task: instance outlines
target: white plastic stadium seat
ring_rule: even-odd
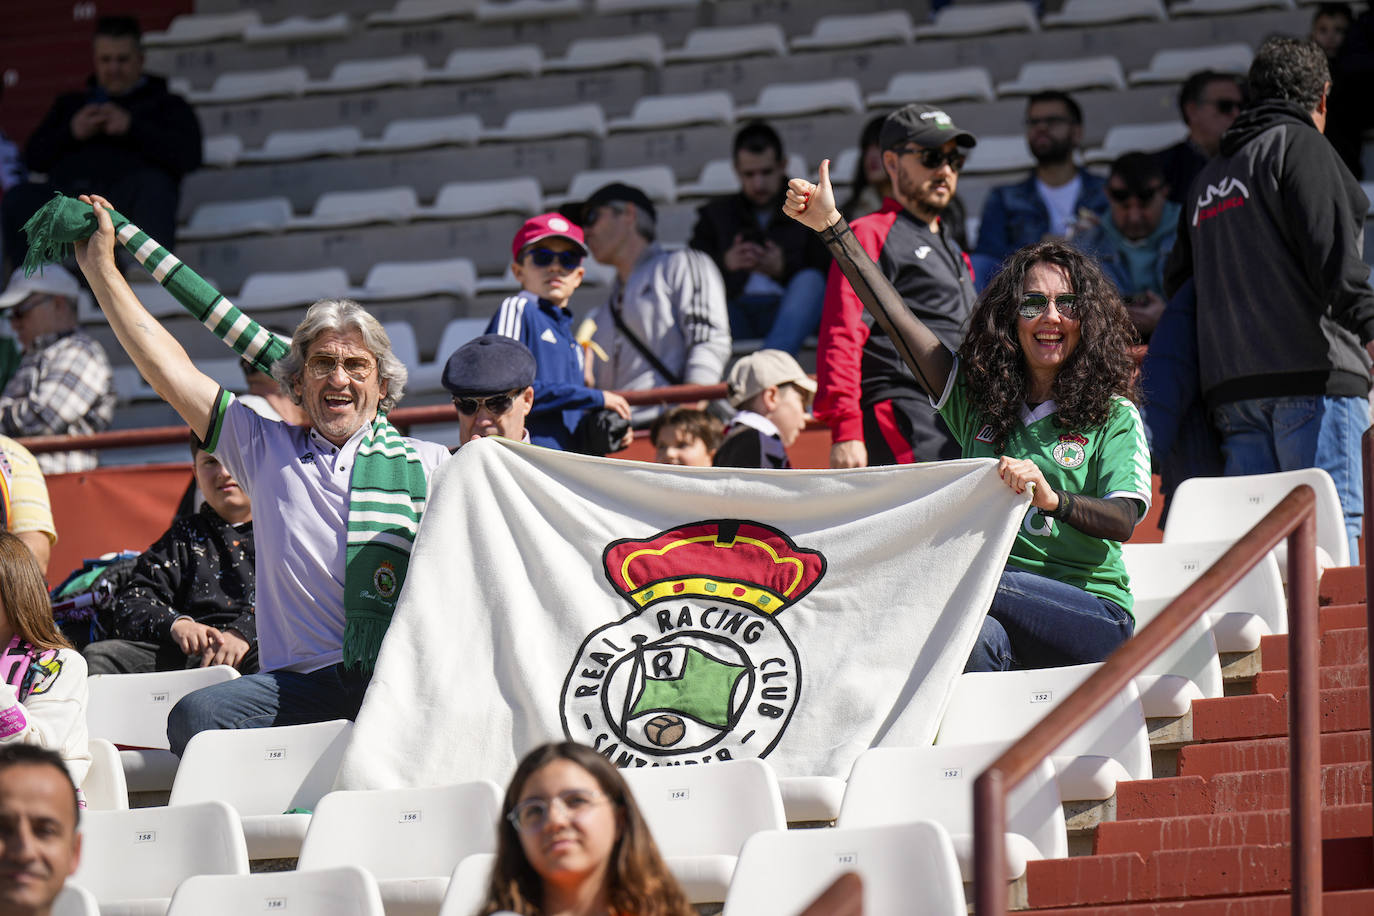
[[[267,309],[309,304],[321,298],[344,298],[350,291],[346,270],[337,267],[300,271],[258,272],[250,274],[245,280],[235,303],[245,309],[259,308]]]
[[[594,191],[611,182],[622,182],[641,189],[654,203],[673,203],[676,199],[676,184],[672,170],[666,165],[652,165],[632,168],[583,170],[575,174],[570,182],[566,198],[575,201],[581,201],[589,197]]]
[[[345,747],[354,727],[352,721],[336,720],[305,725],[203,731],[193,736],[187,746],[171,792],[170,804],[175,806],[214,798],[230,804],[240,815],[251,859],[297,857],[311,815],[291,812],[295,809],[313,810],[332,785]]]
[[[390,341],[392,350],[396,358],[411,370],[419,365],[419,351],[417,338],[413,328],[408,321],[388,321],[381,324]]]
[[[290,871],[236,876],[198,876],[189,878],[178,887],[167,912],[168,916],[239,916],[243,914],[281,910],[295,916],[385,916],[386,912],[375,879],[365,870],[350,865],[326,869]]]
[[[977,744],[868,749],[856,759],[848,781],[837,827],[867,827],[901,823],[924,819],[938,822],[950,833],[964,881],[973,879],[973,785],[976,778],[1008,748],[1009,741]],[[1068,856],[1067,834],[1060,793],[1052,762],[1045,760],[1008,795],[1006,844],[1007,881],[1021,877],[1028,861]]]
[[[451,874],[465,856],[496,850],[496,828],[501,812],[501,790],[493,782],[481,781],[441,787],[331,792],[319,801],[303,844],[297,866],[301,871],[353,865],[375,877],[390,916],[405,912],[437,912],[447,889]]]
[[[1182,49],[1163,49],[1154,53],[1148,68],[1130,73],[1129,80],[1132,85],[1171,82],[1183,82],[1192,73],[1202,69],[1210,69],[1223,73],[1242,75],[1247,73],[1254,54],[1249,45],[1241,43],[1226,44]]]
[[[290,66],[275,69],[220,73],[215,79],[209,91],[193,91],[188,94],[188,100],[197,105],[225,104],[280,97],[296,97],[303,94],[309,78],[304,67]]]
[[[380,301],[442,295],[449,295],[461,298],[470,298],[475,295],[476,273],[473,262],[466,257],[416,262],[377,262],[369,271],[361,289],[357,291],[357,298],[366,301]]]
[[[475,80],[506,76],[518,76],[535,77],[542,71],[543,57],[541,49],[537,45],[523,44],[499,48],[463,48],[450,53],[442,70],[429,74],[430,79],[443,80]]]
[[[587,103],[553,108],[512,110],[501,128],[489,130],[484,136],[485,140],[502,141],[533,140],[567,136],[578,136],[604,138],[607,132],[605,117],[601,105],[594,103]]]
[[[731,159],[724,158],[710,160],[704,165],[697,181],[678,185],[677,190],[678,198],[699,198],[733,193],[739,190],[739,181]],[[786,166],[786,175],[790,177],[809,175],[805,163],[797,153],[788,154]],[[839,174],[836,169],[832,167],[832,174]]]
[[[785,815],[775,774],[765,761],[745,758],[702,766],[629,769],[623,773],[666,861],[693,904],[723,901],[741,846],[749,836],[761,830],[785,830]]]
[[[148,47],[188,44],[206,44],[211,42],[241,38],[246,28],[261,24],[260,14],[254,10],[234,13],[208,14],[185,13],[175,16],[166,31],[151,31],[142,35],[142,43]]]
[[[457,18],[471,18],[475,13],[479,0],[399,0],[391,10],[379,10],[366,14],[365,21],[370,25],[415,25]]]
[[[476,19],[481,23],[500,22],[517,22],[533,20],[549,20],[580,15],[583,11],[583,0],[482,0],[476,10]]]
[[[724,906],[724,916],[792,916],[803,909],[844,872],[857,872],[863,881],[863,912],[877,914],[918,913],[924,916],[966,916],[967,905],[953,847],[945,829],[933,821],[917,821],[889,826],[760,832],[748,839],[741,852],[737,871]]]
[[[102,915],[162,913],[180,881],[194,875],[246,875],[250,867],[238,816],[226,802],[215,800],[192,804],[113,811],[88,811],[81,820],[82,857],[72,880],[98,899]]]
[[[310,215],[292,221],[291,229],[322,229],[361,225],[381,222],[406,223],[419,214],[418,198],[413,188],[405,186],[370,190],[326,192],[318,198]]]
[[[1029,95],[1049,89],[1064,91],[1078,91],[1096,89],[1124,90],[1126,86],[1125,76],[1118,59],[1113,55],[1071,60],[1055,61],[1029,61],[1023,64],[1016,80],[1001,83],[998,87],[998,96]]]
[[[978,138],[977,145],[968,151],[968,160],[963,174],[997,173],[1023,170],[1034,166],[1034,160],[1030,153],[1023,135],[1009,135],[1005,136],[986,136]]]
[[[249,44],[281,43],[343,38],[353,30],[348,16],[345,12],[315,18],[304,16],[290,16],[268,24],[251,24],[244,29],[243,40]]]
[[[967,37],[1013,31],[1038,31],[1039,25],[1033,4],[1026,2],[1001,2],[976,4],[953,4],[945,7],[935,14],[934,21],[931,25],[918,27],[915,34],[918,39]]]
[[[1317,547],[1329,557],[1328,565],[1349,566],[1351,561],[1349,544],[1339,498],[1329,474],[1318,467],[1269,474],[1208,478],[1192,478],[1181,483],[1172,498],[1163,538],[1165,543],[1239,538],[1282,500],[1291,490],[1300,485],[1312,486],[1316,496]],[[1287,549],[1285,540],[1274,552],[1285,582]]]
[[[837,777],[815,776],[777,777],[786,819],[789,824],[801,822],[832,822],[838,817],[845,791],[845,781]]]
[[[1058,12],[1047,13],[1041,17],[1042,27],[1087,27],[1135,21],[1165,21],[1168,16],[1163,0],[1066,0]]]
[[[780,25],[766,24],[698,28],[689,32],[681,48],[665,51],[666,63],[711,60],[765,55],[780,56],[787,54],[787,39]]]
[[[794,38],[791,43],[794,50],[822,50],[858,46],[867,46],[886,43],[908,43],[912,40],[914,29],[910,14],[905,9],[856,15],[833,15],[819,17],[809,35]]]
[[[657,34],[648,33],[635,35],[625,35],[612,38],[596,38],[576,39],[570,42],[564,57],[544,61],[544,72],[560,72],[603,69],[621,66],[638,66],[654,69],[661,68],[664,58],[664,49],[662,40]]]
[[[178,233],[179,240],[217,238],[256,233],[274,233],[284,230],[292,218],[291,202],[285,196],[258,199],[209,202],[198,205],[192,214],[187,226]]]
[[[885,90],[868,95],[869,106],[902,105],[912,102],[932,103],[958,101],[991,101],[996,97],[990,73],[986,68],[976,66],[934,71],[896,73],[891,77]]]
[[[52,910],[52,916],[100,916],[99,903],[93,894],[78,885],[72,880],[68,880],[54,902]]]
[[[342,61],[335,65],[328,80],[312,82],[307,88],[311,91],[340,92],[360,91],[391,86],[416,86],[423,80],[427,69],[425,59],[419,55],[405,55],[396,57]]]
[[[740,118],[781,118],[835,112],[863,113],[866,107],[858,83],[852,79],[836,79],[802,83],[772,84],[763,87],[755,105],[741,107],[737,113]]]
[[[1123,154],[1136,151],[1153,152],[1172,145],[1182,139],[1186,133],[1186,126],[1177,120],[1141,124],[1127,124],[1115,125],[1108,129],[1101,146],[1085,153],[1085,161],[1092,163],[1110,163]]]
[[[88,678],[87,720],[91,739],[104,739],[122,748],[120,754],[128,790],[134,792],[169,790],[179,761],[170,751],[166,731],[167,716],[178,701],[191,691],[239,678],[239,672],[232,667],[217,665],[209,667],[167,672],[103,675],[93,675]]]
[[[441,379],[447,360],[459,347],[485,332],[489,318],[456,318],[450,320],[445,326],[435,350],[435,359],[431,362],[422,363],[411,371],[408,389],[417,392],[442,391]],[[437,437],[434,441],[449,441]]]
[[[527,216],[535,215],[543,210],[543,195],[537,179],[529,176],[502,180],[463,182],[450,182],[441,186],[433,206],[420,215],[436,218],[462,218],[502,213],[515,213]]]
[[[392,152],[444,145],[474,146],[480,139],[482,128],[481,120],[473,115],[453,115],[431,118],[393,120],[386,124],[381,137],[375,140],[364,140],[362,148],[374,152]]]
[[[1222,15],[1265,9],[1294,9],[1293,0],[1180,0],[1169,9],[1172,17]]]
[[[732,125],[735,118],[733,99],[729,93],[720,91],[687,94],[643,96],[637,100],[628,117],[610,119],[608,126],[611,131],[655,130],[701,124],[713,124]]]
[[[277,130],[269,132],[261,148],[257,150],[245,150],[239,159],[243,162],[275,162],[307,159],[322,156],[347,156],[357,152],[362,143],[362,135],[359,128],[351,126],[295,130]]]
[[[203,162],[206,167],[214,167],[227,168],[236,164],[244,148],[241,138],[236,135],[229,135],[206,136],[203,143]]]
[[[962,674],[957,680],[935,744],[966,744],[1018,739],[1101,666],[1094,664],[1036,670]],[[1112,797],[1117,782],[1124,779],[1148,779],[1152,777],[1150,750],[1143,709],[1134,682],[1115,697],[1082,728],[1055,750],[1054,762],[1063,800],[1100,800]]]
[[[620,14],[680,8],[698,7],[703,0],[595,0],[595,12],[599,15]]]
[[[92,738],[87,742],[91,763],[80,789],[90,810],[125,810],[129,808],[127,787],[119,752],[110,741],[100,738]]]
[[[465,857],[454,870],[450,878],[446,894],[439,911],[439,916],[472,916],[484,902],[492,869],[496,856],[492,853],[477,853]]]

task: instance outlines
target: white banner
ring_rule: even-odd
[[[765,756],[780,775],[847,776],[854,757],[873,744],[931,744],[951,689],[974,643],[1028,500],[1004,486],[989,459],[849,471],[755,471],[679,468],[571,455],[503,440],[480,440],[465,446],[435,474],[405,585],[337,782],[340,788],[420,786],[483,778],[505,784],[522,754],[543,742],[568,738],[593,746],[619,766],[680,764]]]

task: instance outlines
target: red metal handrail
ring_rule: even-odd
[[[1366,635],[1374,633],[1374,592],[1374,564],[1370,563],[1373,546],[1370,539],[1370,524],[1374,517],[1374,427],[1365,431],[1361,444],[1363,479],[1363,530],[1366,606]],[[1374,653],[1367,652],[1369,671],[1370,710],[1374,712]],[[1371,715],[1371,748],[1374,748],[1374,715]],[[1351,558],[1357,562],[1360,558]]]
[[[1321,915],[1320,729],[1318,683],[1318,647],[1315,492],[1308,486],[1299,486],[1289,494],[1161,612],[1157,618],[1112,654],[1099,670],[985,770],[974,783],[975,910],[978,916],[1003,916],[1006,912],[1005,841],[1007,793],[1118,693],[1281,541],[1288,539],[1289,691],[1289,747],[1291,807],[1292,913],[1307,916]]]
[[[58,451],[124,448],[184,443],[188,435],[187,426],[176,425],[140,429],[109,431],[85,435],[57,435],[25,437],[18,440],[35,454]],[[712,385],[682,385],[643,390],[618,392],[633,406],[682,403],[725,398],[725,384],[719,383]],[[403,430],[416,425],[455,422],[458,416],[452,404],[443,404],[396,409],[389,415],[394,425]]]

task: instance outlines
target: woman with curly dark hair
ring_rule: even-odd
[[[980,297],[957,356],[909,312],[898,293],[855,239],[835,205],[825,161],[817,184],[792,178],[783,211],[820,233],[860,299],[890,337],[960,443],[965,457],[997,457],[999,476],[1019,494],[1032,487],[1032,500],[966,670],[1050,667],[1100,661],[1133,633],[1132,599],[1120,547],[1151,502],[1149,455],[1139,414],[1129,351],[1135,333],[1118,293],[1092,258],[1061,242],[1044,242],[1016,251]]]
[[[618,770],[591,748],[571,742],[545,744],[530,752],[519,764],[505,796],[496,857],[486,899],[479,914],[509,911],[528,916],[695,916],[685,896],[664,863],[644,819]]]

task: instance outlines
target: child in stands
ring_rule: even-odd
[[[671,465],[709,467],[722,441],[724,430],[722,422],[704,410],[683,406],[667,411],[656,418],[650,430],[650,439],[655,448],[655,462]]]
[[[764,349],[740,359],[732,368],[727,379],[727,393],[730,403],[739,410],[726,431],[725,438],[712,463],[718,467],[783,469],[791,466],[785,449],[794,443],[804,428],[817,385],[789,353]]]

